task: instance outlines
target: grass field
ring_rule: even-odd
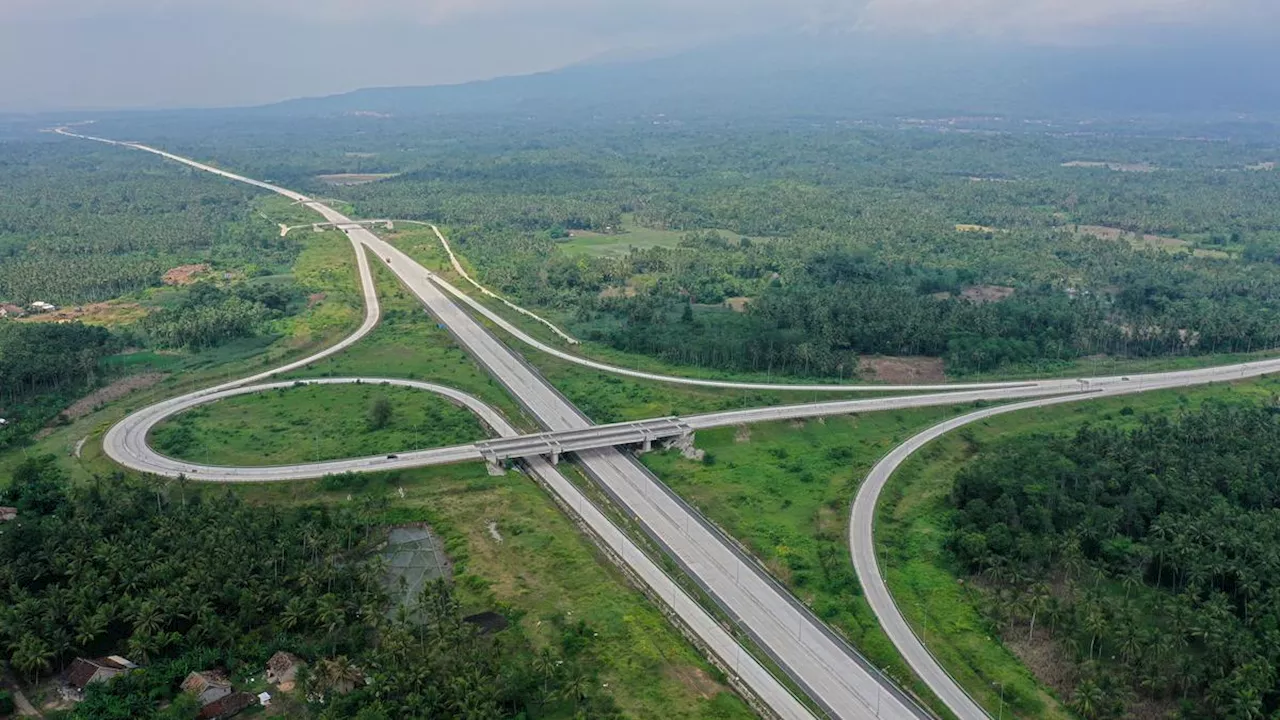
[[[322,501],[338,503],[387,500],[381,519],[388,523],[428,522],[443,539],[454,565],[455,587],[467,613],[499,609],[518,622],[536,642],[549,644],[565,623],[584,619],[592,628],[603,681],[629,718],[700,718],[720,720],[755,717],[745,704],[726,689],[718,672],[709,666],[642,594],[631,588],[539,487],[525,476],[513,473],[491,479],[481,465],[473,464],[359,478],[356,486],[327,486],[323,482],[236,487],[255,502],[278,503]]]
[[[928,692],[915,683],[864,603],[849,560],[847,541],[848,505],[869,468],[893,447],[924,428],[970,407],[953,407],[848,416],[804,423],[778,423],[698,432],[697,445],[709,454],[703,462],[688,461],[675,453],[649,454],[643,461],[668,484],[743,543],[783,582],[879,665],[926,697]],[[1183,407],[1193,407],[1208,398],[1271,396],[1280,391],[1280,380],[1258,381],[1073,404],[1000,416],[942,438],[913,458],[891,481],[877,519],[877,532],[889,585],[905,615],[952,674],[993,713],[999,714],[1003,689],[1005,711],[1023,717],[1067,718],[1071,716],[997,637],[979,613],[943,547],[949,520],[947,504],[952,477],[985,440],[1021,433],[1069,431],[1086,421],[1174,412]]]
[[[673,452],[646,454],[642,460],[668,485],[743,544],[819,616],[842,633],[878,666],[925,698],[929,691],[915,682],[866,605],[850,561],[847,546],[848,507],[866,472],[883,454],[915,432],[967,408],[944,408],[836,417],[824,421],[773,423],[698,432],[697,445],[708,453],[702,462],[688,460]]]
[[[468,411],[437,395],[410,388],[364,384],[291,387],[229,398],[196,408],[163,422],[152,431],[151,440],[158,450],[173,457],[214,465],[277,465],[376,455],[468,443],[488,436],[477,419]],[[384,399],[392,410],[384,427],[371,428],[370,413],[375,402]]]
[[[578,230],[572,231],[572,238],[558,242],[560,250],[569,255],[584,255],[594,257],[624,257],[633,249],[646,249],[654,247],[677,247],[688,231],[663,230],[643,227],[636,224],[632,215],[624,214],[622,220],[622,226],[615,232],[607,234]],[[722,230],[716,230],[721,234],[732,241],[740,237],[738,233]]]
[[[991,710],[998,708],[1000,684],[1004,684],[1004,703],[1020,717],[1068,717],[996,636],[993,627],[983,619],[943,546],[950,522],[949,494],[956,472],[970,462],[980,461],[982,445],[996,439],[1046,433],[1071,433],[1087,422],[1134,424],[1145,414],[1172,414],[1197,407],[1207,400],[1268,400],[1280,392],[1280,380],[1262,379],[1233,384],[1159,392],[1024,411],[995,417],[950,434],[929,445],[905,464],[890,482],[878,511],[877,535],[885,560],[886,578],[902,612],[948,669]]]
[[[500,384],[480,369],[465,351],[457,345],[447,331],[437,325],[418,300],[403,288],[388,269],[371,258],[383,313],[381,322],[377,328],[353,347],[284,377],[288,378],[361,376],[368,377],[392,377],[431,381],[471,393],[499,409],[517,426],[533,429],[532,423]]]

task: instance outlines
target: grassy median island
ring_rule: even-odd
[[[406,387],[365,383],[345,385],[300,385],[223,399],[177,415],[156,426],[150,437],[155,448],[164,454],[194,462],[219,465],[278,465],[376,455],[462,444],[486,438],[488,434],[472,413],[433,393]]]
[[[370,255],[370,262],[378,291],[382,312],[381,322],[372,332],[350,348],[286,375],[280,379],[316,377],[391,377],[433,382],[470,393],[498,409],[516,426],[531,430],[534,426],[500,383],[487,374],[436,320],[425,309],[421,302],[399,283],[395,276],[380,260]]]
[[[721,720],[737,720],[756,716],[726,685],[721,674],[708,664],[643,594],[633,588],[535,482],[516,473],[492,479],[481,464],[473,463],[395,473],[337,477],[311,482],[233,487],[253,503],[284,504],[321,502],[345,508],[368,508],[385,524],[426,522],[443,540],[452,564],[455,592],[466,614],[496,610],[521,627],[536,647],[557,647],[569,636],[590,662],[594,683],[585,692],[611,697],[625,717]],[[573,718],[572,703],[557,701],[529,717]]]
[[[642,455],[643,462],[674,490],[740,542],[823,620],[842,633],[877,666],[930,702],[931,697],[924,686],[915,682],[865,603],[849,558],[847,535],[849,505],[857,488],[873,464],[893,447],[920,430],[972,407],[945,407],[838,417],[802,422],[778,422],[697,432],[696,445],[707,453],[701,461],[690,460],[675,452]],[[938,702],[930,706],[943,713]]]

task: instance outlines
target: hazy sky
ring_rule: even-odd
[[[290,97],[327,94],[368,86],[439,84],[542,70],[601,56],[670,50],[735,36],[778,31],[841,32],[855,29],[883,33],[987,35],[1032,43],[1109,42],[1156,28],[1211,32],[1280,27],[1280,3],[1275,0],[0,0],[0,112],[79,108],[219,106],[263,103]]]

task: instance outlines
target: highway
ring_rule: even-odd
[[[398,458],[362,458],[280,468],[220,468],[195,466],[158,455],[147,446],[146,433],[159,419],[214,398],[259,390],[251,384],[343,349],[368,332],[377,321],[377,302],[362,246],[374,252],[470,354],[511,392],[547,431],[586,439],[597,433],[603,444],[619,437],[616,428],[597,428],[533,369],[459,306],[458,300],[516,338],[549,354],[606,372],[659,381],[729,388],[804,390],[939,390],[930,394],[727,411],[677,419],[692,430],[748,423],[913,407],[1038,399],[980,410],[936,426],[899,447],[874,468],[851,507],[850,538],[854,564],[875,613],[909,664],[955,714],[964,719],[988,717],[936,663],[907,626],[880,578],[872,538],[875,503],[888,478],[903,460],[930,440],[968,422],[1019,409],[1131,393],[1240,379],[1280,371],[1280,359],[1187,371],[1126,376],[932,386],[775,385],[685,379],[628,370],[571,355],[540,343],[375,235],[329,207],[297,193],[138,144],[103,141],[153,153],[184,164],[285,195],[312,208],[346,233],[357,249],[368,312],[360,331],[333,348],[285,367],[160,403],[121,420],[104,438],[104,450],[120,463],[142,471],[170,475],[182,472],[204,480],[239,481],[312,477],[322,466],[326,472],[368,471],[479,459],[481,444],[401,453]],[[827,714],[833,717],[919,718],[929,716],[809,612],[738,547],[668,489],[631,456],[611,446],[577,451],[581,468],[678,563]],[[812,715],[645,556],[545,458],[528,457],[525,466],[656,594],[669,604],[706,647],[780,717],[808,717]],[[534,439],[519,435],[498,415],[486,418],[482,402],[451,389],[420,382],[411,386],[445,395],[477,412],[491,429],[515,445]],[[99,139],[58,130],[73,137]]]
[[[650,474],[634,458],[610,447],[577,454],[582,469],[615,499],[730,616],[735,617],[760,646],[831,717],[923,718],[929,715],[867,663],[760,568]],[[454,303],[441,287],[450,287],[403,253],[333,209],[299,194],[136,143],[111,143],[148,152],[231,179],[283,194],[315,210],[361,245],[371,248],[483,367],[499,380],[544,427],[550,430],[586,429],[592,424],[535,371]],[[715,638],[700,634],[700,638],[774,713],[782,717],[808,717],[813,715],[734,642],[731,649]],[[548,464],[535,457],[529,467],[568,507],[574,507],[570,484]],[[137,447],[119,442],[121,435],[108,432],[103,449],[114,458],[128,458]],[[623,554],[622,559],[644,580],[648,558]],[[680,619],[696,632],[707,620],[690,609]],[[611,523],[592,528],[598,537],[607,538],[619,532]],[[585,519],[590,513],[583,504],[579,512]]]

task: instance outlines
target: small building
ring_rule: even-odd
[[[200,720],[221,720],[231,717],[257,702],[257,698],[254,694],[246,692],[236,692],[227,695],[203,707],[196,717]]]
[[[16,305],[10,304],[0,304],[0,318],[18,318],[24,316],[26,313],[24,309]]]
[[[230,681],[223,673],[217,671],[191,672],[181,685],[181,690],[196,696],[202,706],[206,706],[233,693]]]
[[[17,519],[18,513],[17,508],[0,506],[0,522],[9,522]]]
[[[66,672],[66,681],[69,686],[78,691],[82,691],[89,685],[96,682],[104,682],[112,678],[126,673],[137,668],[135,664],[120,656],[111,656],[95,659],[76,658]]]
[[[30,311],[38,313],[51,312],[57,310],[56,306],[50,303],[42,301],[34,301],[29,305]]]
[[[266,678],[269,683],[281,686],[281,690],[287,692],[293,688],[298,671],[305,662],[296,655],[283,651],[278,651],[268,660],[266,668]]]

